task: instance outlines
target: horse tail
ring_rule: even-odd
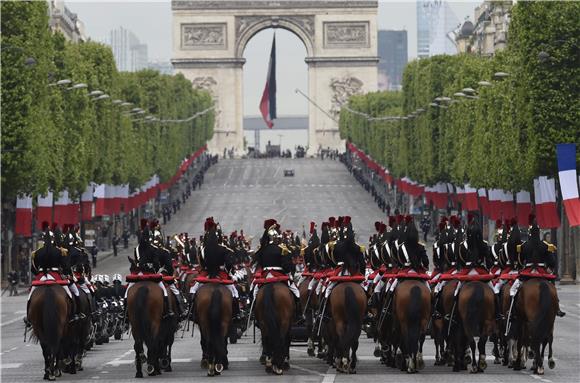
[[[548,337],[553,332],[548,331],[554,324],[549,322],[549,313],[552,312],[552,308],[554,304],[551,293],[546,281],[541,281],[539,285],[539,303],[536,317],[531,322],[530,330],[533,341],[540,342]]]
[[[345,307],[346,329],[342,343],[342,349],[347,353],[352,344],[359,338],[362,326],[362,322],[358,302],[353,289],[350,285],[345,288]]]
[[[56,295],[54,289],[50,286],[45,288],[44,287],[43,308],[42,325],[43,343],[45,343],[50,347],[51,354],[55,355],[58,351],[61,333],[59,330],[62,324],[58,314],[59,314],[56,304]]]
[[[468,333],[472,336],[478,336],[481,332],[481,325],[483,316],[481,311],[484,306],[484,292],[483,287],[481,283],[474,283],[473,285],[472,294],[469,300],[466,310],[466,322],[464,325]]]
[[[408,355],[415,355],[418,351],[420,336],[420,326],[422,318],[422,299],[421,288],[415,285],[411,288],[409,298],[407,309],[407,330],[406,339],[407,343],[406,346]]]
[[[148,288],[145,286],[140,286],[137,291],[136,296],[136,301],[135,305],[136,309],[135,316],[137,319],[137,329],[139,334],[141,338],[146,344],[149,349],[153,344],[155,340],[152,338],[150,321],[147,314],[147,307],[149,292]]]
[[[274,283],[267,283],[261,288],[265,290],[264,291],[262,306],[264,322],[266,330],[267,335],[266,339],[269,344],[267,345],[270,350],[275,350],[279,347],[278,343],[280,336],[280,331],[278,322],[276,319],[276,312],[274,300]]]
[[[214,358],[216,358],[216,362],[221,362],[222,358],[225,354],[223,337],[221,333],[222,327],[221,329],[222,319],[221,315],[222,313],[222,294],[219,288],[215,288],[212,292],[209,309],[209,327],[211,347],[213,352]]]

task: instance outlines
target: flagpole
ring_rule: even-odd
[[[315,102],[311,99],[299,89],[297,87],[295,90],[295,93],[300,94],[305,98],[318,109],[335,122],[338,122],[335,118],[322,108]]]

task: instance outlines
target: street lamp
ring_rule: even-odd
[[[92,91],[87,95],[91,97],[103,95],[105,93],[102,91],[98,90],[94,90]]]
[[[118,105],[122,104],[123,101],[118,99],[116,99],[112,101],[113,106],[114,105]]]
[[[79,83],[77,84],[76,84],[71,87],[67,88],[67,91],[79,89],[87,88],[87,84],[83,83]]]
[[[453,96],[458,97],[466,97],[466,94],[462,92],[457,92],[453,94]]]
[[[62,79],[64,80],[60,80],[54,83],[49,84],[49,86],[58,86],[67,85],[73,82],[69,79]]]
[[[476,92],[473,88],[467,87],[468,88],[463,88],[462,91],[463,93],[468,94],[474,94]]]
[[[495,78],[502,79],[509,77],[510,74],[505,72],[496,72],[494,75]]]
[[[492,85],[492,83],[484,80],[478,82],[478,85],[485,87],[493,86]]]

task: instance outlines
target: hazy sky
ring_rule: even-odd
[[[102,1],[69,0],[64,2],[70,10],[76,13],[85,25],[87,35],[94,40],[103,41],[108,35],[110,30],[121,26],[132,31],[142,42],[148,45],[149,60],[169,61],[172,55],[171,30],[171,1]],[[307,94],[307,67],[304,61],[306,50],[301,41],[293,34],[284,30],[277,30],[277,77],[278,115],[308,114],[308,103],[299,95],[295,94],[294,89],[299,88]],[[263,30],[252,38],[246,48],[244,55],[247,60],[244,69],[244,109],[246,115],[257,115],[259,102],[265,81],[273,30]],[[379,10],[379,29],[407,30],[409,59],[416,57],[416,8],[415,1],[380,1]],[[479,2],[467,1],[457,1],[449,3],[460,22],[468,16],[473,20],[473,11]]]

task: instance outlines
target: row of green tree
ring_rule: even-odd
[[[194,90],[191,83],[181,75],[171,76],[148,70],[131,73],[117,71],[111,48],[95,42],[70,43],[59,33],[53,34],[49,28],[46,2],[1,2],[2,51],[1,90],[2,112],[2,201],[14,200],[18,194],[41,195],[50,190],[57,192],[66,189],[77,198],[90,182],[114,184],[128,184],[137,188],[154,174],[158,174],[163,182],[171,178],[184,158],[204,145],[213,134],[214,116],[212,111],[187,123],[166,123],[145,121],[144,116],[149,115],[162,119],[184,119],[210,107],[213,103],[208,92]],[[94,90],[101,90],[111,98],[97,100],[87,94]],[[72,83],[64,86],[51,85],[62,79],[71,79]],[[131,108],[142,108],[146,114],[130,114]],[[87,83],[87,88],[71,89],[72,84]],[[123,106],[114,100],[121,100],[132,104]]]
[[[438,56],[409,63],[404,71],[402,92],[381,92],[351,97],[348,108],[343,108],[340,117],[341,136],[353,142],[390,170],[397,177],[408,176],[412,179],[428,185],[441,181],[459,184],[468,183],[475,187],[498,188],[515,191],[532,189],[532,179],[540,175],[554,175],[558,172],[555,157],[555,143],[580,142],[580,52],[578,42],[580,35],[580,2],[518,2],[512,10],[507,49],[490,58],[469,54],[450,56]],[[376,117],[394,115],[402,116],[415,115],[403,120],[370,120],[354,110]],[[465,87],[477,90],[477,98],[453,97]],[[510,74],[501,80],[493,75],[499,71]],[[452,101],[433,101],[439,97],[450,97]],[[478,85],[482,81],[491,82],[490,86]]]

